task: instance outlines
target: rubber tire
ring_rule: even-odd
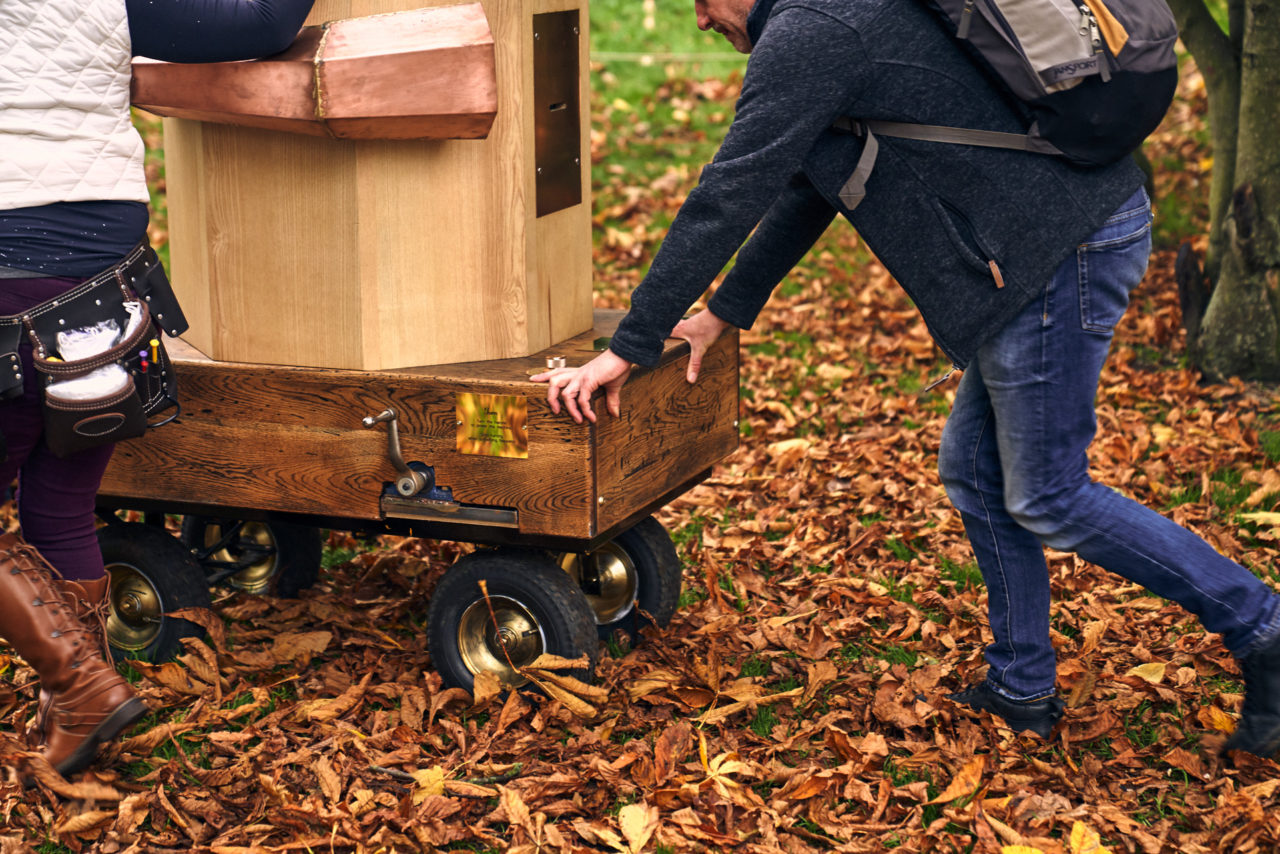
[[[469,692],[474,690],[475,674],[466,664],[461,653],[458,636],[463,616],[470,606],[485,601],[478,582],[484,579],[490,597],[503,596],[518,600],[536,620],[544,635],[544,651],[570,659],[587,655],[588,667],[565,672],[585,682],[592,680],[599,653],[594,614],[584,595],[569,576],[543,553],[499,549],[479,551],[460,558],[443,576],[432,595],[427,612],[427,643],[433,664],[446,686],[460,687]]]
[[[637,575],[636,606],[617,620],[597,626],[599,639],[606,641],[613,639],[615,632],[621,631],[627,636],[633,649],[640,641],[642,629],[653,624],[662,629],[668,625],[677,608],[681,589],[683,567],[674,545],[665,528],[654,517],[648,517],[615,537],[613,542],[630,556]],[[652,620],[642,615],[641,610],[651,616]]]
[[[276,565],[275,570],[261,594],[285,598],[297,598],[302,591],[314,585],[318,578],[322,558],[323,544],[320,529],[311,526],[275,521],[263,523],[270,536],[275,552]],[[181,540],[191,550],[205,549],[205,534],[211,524],[228,527],[235,525],[235,520],[226,520],[205,516],[184,516],[181,528]],[[235,585],[229,578],[226,582]]]
[[[98,529],[98,539],[108,573],[116,567],[130,570],[144,580],[156,597],[161,628],[143,646],[123,648],[111,643],[112,656],[118,661],[133,659],[155,662],[165,661],[184,651],[181,640],[188,637],[205,637],[204,629],[192,621],[163,615],[179,610],[190,608],[211,609],[212,602],[203,570],[179,540],[162,528],[138,522],[108,524]],[[108,621],[108,641],[112,640],[111,621],[125,619],[116,612],[120,590],[112,590],[112,612]]]

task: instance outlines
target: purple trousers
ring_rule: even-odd
[[[0,430],[7,444],[7,457],[0,465],[0,491],[18,481],[17,506],[22,535],[67,579],[94,579],[104,575],[104,566],[96,535],[95,497],[115,445],[109,444],[58,459],[43,442],[43,414],[39,380],[33,366],[31,345],[24,340],[19,349],[25,386],[22,397],[0,401]],[[84,279],[57,277],[22,279],[0,279],[0,316],[17,314],[74,288]]]

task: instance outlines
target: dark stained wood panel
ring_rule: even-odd
[[[726,335],[708,352],[701,381],[691,388],[684,380],[688,344],[671,341],[657,369],[636,372],[624,391],[624,414],[619,420],[603,415],[597,427],[551,413],[544,386],[527,378],[550,355],[566,355],[570,364],[581,364],[594,355],[583,346],[613,330],[617,314],[598,321],[596,330],[536,357],[392,371],[361,371],[289,367],[213,361],[181,342],[167,344],[178,371],[183,411],[179,420],[119,446],[100,491],[106,501],[126,507],[129,499],[379,521],[381,490],[397,476],[387,454],[387,426],[362,427],[362,419],[395,407],[403,457],[434,467],[437,485],[451,488],[456,502],[516,510],[522,536],[588,539],[639,512],[683,485],[737,447],[737,335]],[[461,454],[456,448],[458,394],[510,394],[527,400],[528,459]]]
[[[601,418],[596,427],[597,526],[601,532],[633,515],[646,498],[666,495],[734,451],[738,441],[738,335],[734,329],[720,338],[705,354],[698,381],[691,385],[686,380],[687,356],[635,376],[623,387],[623,408],[621,418]]]

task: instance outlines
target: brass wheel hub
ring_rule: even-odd
[[[472,603],[464,612],[459,620],[457,637],[459,651],[465,665],[472,673],[490,672],[496,674],[504,688],[516,688],[528,681],[517,669],[535,661],[546,649],[546,640],[538,620],[524,604],[514,598],[493,595]]]
[[[106,622],[107,635],[111,646],[121,649],[134,651],[144,649],[154,640],[161,627],[163,608],[158,594],[148,579],[133,566],[126,564],[111,564],[106,567],[111,577],[111,609]]]
[[[587,553],[567,553],[561,556],[560,565],[571,576],[586,595],[595,614],[598,626],[613,623],[628,614],[634,606],[638,587],[637,572],[633,561],[626,551],[614,542],[610,542],[595,551]]]
[[[271,580],[277,571],[278,561],[275,542],[268,525],[258,522],[244,522],[235,540],[226,547],[210,555],[211,560],[233,564],[244,559],[244,552],[266,555],[227,579],[234,588],[253,594],[259,594],[268,591]],[[224,535],[224,527],[218,523],[211,523],[205,528],[204,543],[205,548],[215,545]]]

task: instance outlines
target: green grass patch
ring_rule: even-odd
[[[779,725],[780,721],[774,708],[770,705],[761,705],[749,725],[750,730],[761,738],[768,738],[775,727]]]
[[[1259,431],[1259,441],[1261,449],[1271,463],[1280,463],[1280,431]]]
[[[983,585],[983,578],[976,561],[970,561],[962,564],[944,556],[939,559],[939,569],[941,578],[946,581],[952,582],[960,591],[975,590]]]

